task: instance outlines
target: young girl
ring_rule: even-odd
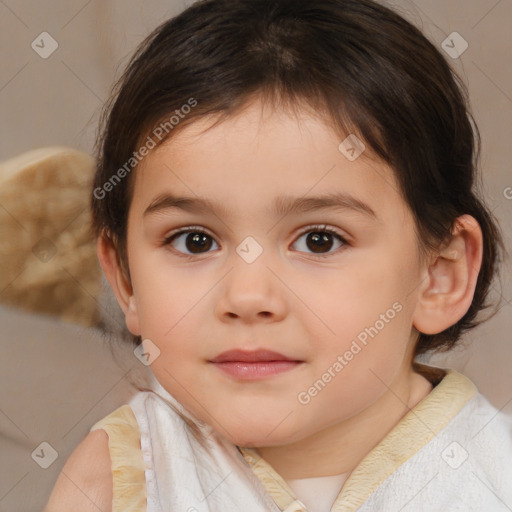
[[[394,12],[370,0],[201,0],[158,28],[140,47],[122,78],[106,116],[92,201],[99,259],[133,335],[136,356],[153,372],[155,384],[94,425],[67,462],[45,510],[184,512],[512,511],[512,419],[495,409],[463,374],[414,361],[427,351],[452,349],[465,331],[477,325],[503,247],[497,224],[473,189],[477,170],[478,132],[472,128],[464,87],[438,50],[418,30]]]

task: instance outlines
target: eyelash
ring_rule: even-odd
[[[315,257],[324,259],[332,256],[340,251],[345,246],[350,245],[344,237],[340,235],[337,231],[325,225],[313,225],[301,230],[296,239],[296,240],[305,234],[312,232],[326,233],[330,234],[339,239],[342,244],[342,246],[334,251],[323,255],[321,254],[316,254],[312,253]],[[214,239],[212,235],[202,228],[198,226],[188,226],[190,227],[180,229],[171,233],[164,238],[162,245],[164,246],[168,246],[180,235],[192,233],[204,234]],[[181,257],[191,260],[196,259],[201,256],[201,253],[195,254],[188,254],[172,249],[173,254],[174,253]]]

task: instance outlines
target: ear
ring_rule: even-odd
[[[137,335],[141,335],[140,325],[135,297],[134,296],[132,286],[129,279],[119,265],[117,252],[111,240],[105,235],[99,235],[97,242],[97,252],[101,267],[116,297],[118,303],[124,314],[127,327],[132,334]]]
[[[471,306],[482,261],[483,243],[483,238],[480,226],[472,216],[464,215],[456,219],[450,240],[446,242],[425,271],[413,319],[413,326],[423,334],[437,334],[457,323],[466,313]]]

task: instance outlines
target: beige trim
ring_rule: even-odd
[[[254,472],[280,509],[283,511],[288,507],[295,512],[308,512],[296,503],[300,501],[284,479],[275,471],[273,467],[262,458],[259,455],[254,449],[249,448],[237,447]],[[297,505],[292,508],[292,504]]]
[[[140,441],[140,429],[130,405],[123,405],[95,424],[90,430],[104,429],[109,436],[109,450],[112,463],[113,491],[112,512],[146,512],[147,504],[147,495],[145,475],[145,468]]]
[[[357,510],[379,486],[384,481],[404,463],[436,436],[441,430],[462,408],[466,403],[479,392],[471,380],[454,370],[446,369],[446,374],[427,396],[408,412],[375,448],[371,450],[346,480],[330,512],[352,512]],[[239,447],[239,450],[279,507],[283,510],[292,505],[298,498],[282,477],[253,449]],[[415,370],[424,375],[429,376],[434,386],[441,377],[443,370],[418,363],[414,363]],[[294,507],[293,510],[308,512],[303,509]],[[402,442],[407,437],[408,443]]]

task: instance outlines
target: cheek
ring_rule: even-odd
[[[189,313],[193,313],[194,306],[200,301],[201,295],[205,293],[196,281],[193,286],[179,272],[170,268],[156,251],[157,257],[149,251],[147,255],[141,250],[134,250],[131,255],[132,280],[135,298],[143,337],[158,340],[171,340],[174,335]]]
[[[372,325],[361,330],[357,327],[353,332],[359,331],[359,337],[349,335],[345,338],[339,338],[337,344],[330,343],[322,355],[318,354],[317,364],[313,372],[314,378],[299,390],[303,401],[309,399],[308,414],[325,418],[325,423],[335,422],[340,416],[349,417],[368,407],[391,388],[394,380],[403,366],[406,344],[402,341],[406,335],[403,321],[398,319],[401,312],[378,332],[371,329]],[[332,404],[338,404],[333,409]]]
[[[332,339],[332,346],[340,345],[344,346],[353,339],[359,337],[362,342],[370,335],[364,330],[369,329],[376,331],[371,327],[376,325],[378,331],[388,330],[390,323],[394,323],[394,319],[400,315],[399,310],[403,309],[403,301],[406,293],[403,287],[403,281],[389,268],[385,272],[378,269],[370,262],[361,261],[356,265],[352,265],[331,274],[321,282],[313,278],[309,282],[300,283],[301,291],[296,295],[307,297],[303,301],[308,311],[304,311],[305,317],[314,320],[316,335],[321,334],[324,339]]]
[[[335,380],[347,391],[347,396],[355,392],[359,397],[363,392],[369,396],[384,388],[378,377],[388,384],[400,367],[409,344],[412,322],[412,316],[407,276],[391,256],[381,253],[378,266],[370,257],[366,262],[361,258],[358,264],[340,272],[336,278],[325,282],[323,287],[310,286],[312,292],[308,296],[308,302],[321,321],[309,310],[305,313],[312,322],[305,321],[317,361],[315,370],[319,377],[329,371],[336,374]]]
[[[204,299],[209,287],[196,282],[193,287],[188,280],[182,277],[178,279],[175,272],[157,272],[155,265],[151,270],[139,275],[136,283],[134,277],[134,288],[136,295],[142,338],[151,340],[159,350],[159,357],[151,364],[151,369],[158,379],[170,390],[177,385],[171,376],[175,376],[180,382],[188,381],[191,371],[197,371],[197,364],[205,354],[204,345],[206,338],[201,320],[206,319],[211,312],[208,308],[208,301]]]

